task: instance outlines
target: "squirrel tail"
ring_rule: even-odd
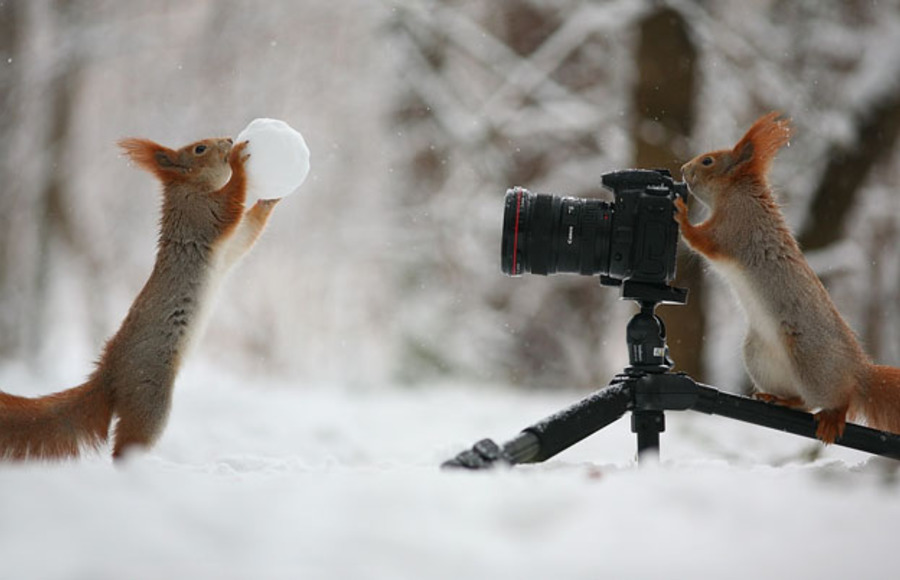
[[[872,365],[864,382],[851,404],[851,414],[864,416],[868,425],[873,428],[900,434],[900,368],[878,365]]]
[[[52,459],[78,456],[82,448],[96,448],[106,441],[112,416],[112,400],[109,392],[92,380],[81,385],[58,393],[36,398],[21,397],[0,392],[0,460]]]

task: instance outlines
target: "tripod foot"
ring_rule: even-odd
[[[452,459],[444,462],[441,466],[443,468],[460,468],[473,470],[478,469],[485,469],[500,465],[509,466],[513,464],[505,454],[502,448],[490,439],[484,439],[479,441],[470,449],[462,452]]]

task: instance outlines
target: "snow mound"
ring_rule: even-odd
[[[582,398],[583,392],[520,392],[502,386],[421,384],[415,389],[399,385],[297,385],[295,379],[234,375],[196,360],[179,377],[171,419],[157,446],[113,467],[108,450],[69,462],[0,465],[0,579],[255,579],[454,580],[467,579],[566,580],[625,579],[896,578],[891,557],[900,527],[898,463],[721,418],[692,413],[667,413],[660,465],[634,466],[635,437],[626,416],[546,463],[484,472],[443,471],[438,464],[484,436],[504,441],[525,426]],[[0,366],[0,385],[16,384],[25,395],[46,392],[48,380]]]
[[[235,143],[249,141],[247,152],[251,154],[246,167],[248,175],[248,203],[252,198],[267,199],[281,198],[292,193],[305,181],[310,168],[310,151],[301,133],[294,129],[284,121],[266,118],[257,118],[238,134]]]

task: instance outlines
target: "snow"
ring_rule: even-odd
[[[330,203],[279,205],[265,234],[223,292],[208,335],[197,346],[238,367],[298,374],[303,380],[233,373],[190,361],[177,386],[170,425],[154,450],[114,467],[105,453],[63,464],[0,467],[0,580],[142,578],[732,578],[895,577],[892,550],[900,523],[897,463],[819,444],[780,433],[694,413],[668,413],[660,466],[635,466],[628,416],[545,464],[484,473],[444,472],[437,465],[486,435],[498,441],[585,396],[586,392],[524,392],[508,385],[436,384],[432,376],[534,376],[538,367],[552,369],[535,383],[589,384],[622,361],[627,309],[576,277],[504,279],[496,266],[502,194],[521,158],[541,160],[527,187],[577,194],[595,190],[600,172],[632,165],[637,22],[656,2],[527,2],[559,20],[559,28],[529,56],[510,48],[521,10],[500,3],[318,2],[231,3],[225,12],[213,3],[111,3],[89,15],[29,2],[11,68],[9,154],[1,231],[10,232],[0,315],[11,343],[28,347],[0,362],[0,389],[34,396],[85,377],[100,341],[118,324],[151,267],[156,198],[146,178],[113,161],[118,137],[142,134],[174,145],[221,132],[263,111],[299,123],[318,154],[309,194],[326,193]],[[696,120],[682,157],[735,142],[762,108],[784,110],[798,125],[798,141],[773,169],[792,224],[801,224],[833,148],[853,146],[853,128],[870,107],[897,89],[900,21],[895,3],[763,3],[658,3],[682,13],[698,46]],[[838,306],[886,363],[898,364],[897,247],[890,232],[900,160],[896,152],[871,175],[845,242],[809,257],[817,271],[828,272]],[[717,384],[740,384],[743,328],[728,289],[714,276],[707,287],[706,361]],[[46,141],[60,101],[57,78],[75,83],[66,153],[60,160]],[[40,193],[50,178],[65,184],[61,235],[46,236]],[[275,162],[275,172],[253,168],[282,147],[262,133],[252,140],[251,174],[298,178],[308,170]],[[415,172],[417,154],[430,148],[437,162],[424,178]],[[289,193],[297,187],[257,185],[256,197]],[[416,122],[398,120],[411,100],[424,115]],[[27,355],[43,376],[7,366]],[[876,326],[864,321],[870,303],[878,304]],[[539,348],[547,359],[522,368]],[[414,386],[389,383],[398,374]]]
[[[246,166],[248,177],[248,203],[251,197],[266,199],[280,198],[290,194],[302,185],[310,170],[310,151],[301,133],[294,129],[284,121],[266,118],[256,118],[238,134],[235,143],[249,141],[247,152],[251,154]]]
[[[585,393],[520,392],[504,386],[436,384],[414,388],[393,386],[298,385],[283,379],[241,377],[195,362],[180,376],[169,426],[156,448],[115,467],[104,454],[66,464],[0,465],[0,579],[219,578],[453,578],[626,578],[893,577],[892,550],[900,523],[896,463],[833,447],[810,461],[819,444],[765,429],[692,413],[668,413],[660,464],[638,467],[633,462],[634,440],[626,417],[544,464],[476,473],[439,470],[438,464],[486,435],[501,442],[537,420],[580,399]],[[0,370],[0,381],[23,380],[23,373]],[[34,376],[22,391],[47,391]]]

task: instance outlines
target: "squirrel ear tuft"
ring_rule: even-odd
[[[771,163],[778,151],[789,142],[792,132],[791,125],[789,119],[781,118],[780,112],[771,112],[758,119],[735,146],[732,151],[734,167],[749,175],[764,179]]]
[[[180,167],[177,162],[177,153],[148,139],[129,138],[118,141],[118,145],[131,160],[139,167],[153,173],[163,181],[169,179],[179,172]]]

